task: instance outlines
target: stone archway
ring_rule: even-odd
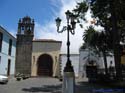
[[[53,72],[53,61],[51,56],[47,54],[45,54],[41,55],[38,59],[37,66],[37,75],[40,76],[52,76]]]

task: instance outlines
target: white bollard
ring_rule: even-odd
[[[62,89],[62,93],[74,93],[75,91],[75,79],[74,72],[64,72],[63,77],[63,82]]]

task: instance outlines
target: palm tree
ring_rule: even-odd
[[[107,61],[106,55],[107,45],[106,40],[107,42],[106,38],[106,34],[102,31],[99,36],[97,45],[99,49],[99,51],[101,51],[103,55],[104,62],[105,68],[105,74],[108,75]]]
[[[119,42],[120,44],[122,37],[124,40],[125,36],[124,34],[125,32],[125,19],[124,21],[125,14],[124,9],[125,11],[125,0],[84,0],[80,3],[78,3],[76,9],[74,9],[75,13],[77,14],[78,18],[79,19],[86,20],[85,15],[87,11],[87,9],[90,9],[91,11],[92,17],[96,19],[96,21],[97,21],[95,25],[99,25],[103,27],[106,32],[105,32],[108,37],[108,39],[106,36],[106,39],[110,40],[104,44],[104,43],[102,44],[107,47],[108,45],[108,48],[104,48],[107,49],[109,49],[113,51],[114,55],[115,65],[116,71],[116,75],[117,79],[121,79],[121,65],[120,61],[121,63],[120,47]],[[110,34],[107,34],[108,30]],[[90,1],[91,1],[91,3],[87,2]],[[93,43],[92,41],[91,45]],[[112,45],[110,44],[113,43]],[[96,39],[95,37],[94,39]],[[111,37],[111,41],[110,39]],[[90,39],[89,41],[91,41]]]
[[[106,40],[107,42],[106,38],[106,34],[103,33],[105,32],[98,32],[91,26],[86,30],[85,31],[83,37],[83,41],[84,39],[85,43],[87,43],[87,47],[91,47],[97,51],[94,51],[100,55],[100,52],[102,52],[105,66],[105,72],[107,76],[108,72],[107,63],[106,55],[107,45]]]
[[[89,46],[91,46],[95,47],[95,43],[98,38],[98,33],[94,28],[93,26],[89,26],[85,31],[83,37],[84,42]]]

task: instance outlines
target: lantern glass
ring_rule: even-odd
[[[69,20],[70,18],[70,14],[71,14],[69,10],[68,9],[66,13],[65,11],[66,17],[66,19]]]
[[[56,25],[58,29],[61,23],[61,19],[59,17],[54,21],[56,21]]]
[[[74,22],[75,18],[75,15],[71,14],[71,22]]]

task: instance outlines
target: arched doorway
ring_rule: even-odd
[[[38,64],[37,68],[38,66],[37,71],[37,75],[40,76],[52,76],[53,70],[53,61],[51,56],[47,54],[45,54],[41,55],[38,59],[38,63],[37,66]]]

